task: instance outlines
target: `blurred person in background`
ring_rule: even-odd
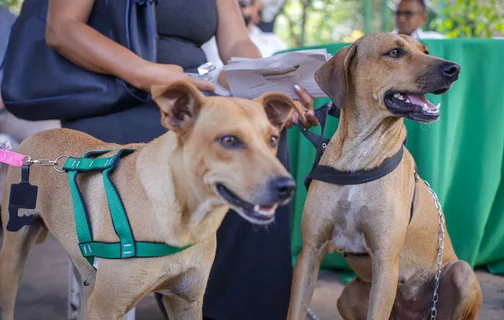
[[[242,13],[252,42],[258,47],[263,57],[268,57],[277,52],[288,49],[287,44],[273,32],[265,32],[258,27],[262,20],[262,12],[264,9],[264,5],[263,0],[245,0],[239,2],[242,9]]]
[[[257,26],[261,21],[261,13],[264,7],[263,0],[237,0],[238,3],[241,9],[241,13],[248,31],[249,36],[251,40],[259,50],[262,57],[267,57],[271,56],[277,52],[288,49],[287,44],[275,34],[272,32],[264,32]],[[224,63],[220,58],[215,39],[213,36],[209,41],[201,46],[204,51],[208,60],[212,62],[216,68],[210,75],[216,84],[215,92],[220,95],[230,96],[229,86],[222,71]]]
[[[439,33],[431,31],[423,31],[422,27],[427,20],[426,5],[424,0],[401,0],[398,5],[395,13],[396,17],[396,28],[392,32],[411,36],[417,39],[444,39],[443,35]]]
[[[276,18],[281,11],[285,4],[286,0],[262,0],[263,4],[263,7],[261,11],[261,21],[256,25],[264,32],[270,32],[270,33],[274,32],[274,26]]]

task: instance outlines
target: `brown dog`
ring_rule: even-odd
[[[321,260],[326,252],[341,252],[357,275],[356,279],[346,286],[337,304],[339,312],[346,319],[384,320],[389,319],[427,319],[431,311],[437,267],[438,236],[441,226],[446,227],[426,184],[416,176],[414,159],[405,148],[402,159],[394,170],[380,179],[356,185],[339,185],[316,181],[311,182],[302,218],[303,247],[295,267],[288,320],[304,320],[312,296]],[[438,119],[440,110],[425,98],[424,93],[442,94],[447,91],[458,77],[460,67],[456,64],[429,55],[424,45],[408,36],[380,33],[365,36],[349,46],[342,49],[315,73],[316,81],[338,107],[342,107],[339,127],[329,143],[320,163],[343,171],[369,170],[377,167],[400,150],[406,137],[404,117],[422,122],[430,122]],[[444,251],[437,309],[437,319],[476,319],[482,303],[482,294],[478,281],[470,266],[456,257],[447,232],[444,232]]]
[[[266,94],[252,101],[238,98],[205,97],[190,83],[178,82],[168,87],[154,87],[152,91],[161,112],[163,125],[169,129],[167,133],[147,144],[127,145],[139,150],[123,158],[111,177],[121,196],[136,240],[164,243],[179,247],[195,244],[189,248],[173,255],[156,258],[101,259],[96,272],[82,255],[79,247],[67,174],[57,173],[50,168],[32,166],[30,182],[39,186],[37,208],[31,212],[37,217],[34,223],[16,232],[6,231],[10,187],[6,187],[3,197],[2,216],[4,226],[3,245],[0,255],[0,303],[4,320],[12,320],[15,300],[28,252],[34,242],[45,234],[45,228],[55,236],[69,255],[83,282],[89,285],[90,294],[86,307],[86,319],[120,319],[144,297],[152,291],[165,293],[164,303],[171,319],[201,319],[203,296],[216,248],[216,232],[230,206],[246,219],[256,224],[265,224],[274,220],[274,212],[277,206],[289,201],[295,189],[295,182],[275,156],[280,131],[294,109],[303,117],[303,112],[286,95],[278,93]],[[79,157],[88,151],[100,149],[119,149],[126,146],[105,143],[83,133],[64,129],[57,129],[36,134],[24,141],[16,151],[36,159],[52,159],[65,154]],[[100,172],[79,176],[79,182],[87,207],[95,241],[117,242],[118,238],[113,228]],[[6,186],[20,182],[20,168],[10,167]]]

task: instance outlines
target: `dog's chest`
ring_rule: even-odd
[[[332,234],[332,238],[328,248],[329,252],[350,253],[365,253],[367,247],[361,226],[361,221],[371,214],[371,210],[368,206],[359,204],[353,196],[353,192],[352,188],[336,201],[333,206],[333,218],[334,224]]]

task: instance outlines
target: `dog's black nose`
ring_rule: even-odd
[[[445,63],[441,64],[440,69],[443,75],[451,79],[457,77],[460,71],[460,67],[458,64],[451,62],[443,62]]]
[[[296,188],[296,183],[292,178],[283,176],[282,176],[275,178],[270,181],[270,187],[271,189],[275,194],[278,200],[284,200],[288,199],[293,196],[294,192]]]

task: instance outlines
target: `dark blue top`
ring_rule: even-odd
[[[9,11],[7,7],[4,6],[0,6],[0,86],[2,82],[3,72],[3,66],[5,54],[7,47],[11,30],[11,28],[15,21],[16,17]]]
[[[182,67],[187,72],[195,72],[196,68],[207,61],[201,46],[215,35],[217,31],[217,9],[215,0],[186,0],[172,1],[159,1],[156,15],[158,32],[160,39],[158,45],[158,62],[169,64],[176,64]]]

